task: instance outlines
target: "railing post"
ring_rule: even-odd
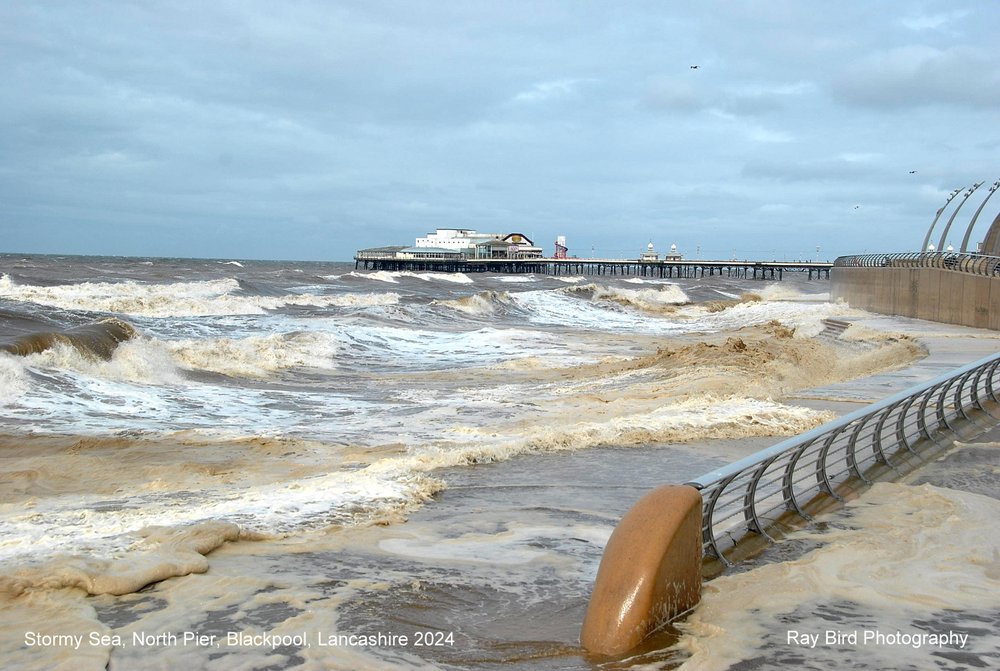
[[[936,417],[940,425],[944,425],[948,429],[953,430],[953,428],[949,422],[945,410],[945,403],[948,393],[948,391],[954,382],[954,378],[945,383],[936,403]]]
[[[814,440],[810,440],[797,449],[790,459],[788,464],[785,468],[783,480],[783,496],[787,510],[789,504],[796,513],[808,521],[811,517],[802,510],[798,503],[794,490],[794,474],[797,463],[803,453],[816,442]]]
[[[744,518],[748,525],[748,529],[762,535],[768,540],[773,542],[773,538],[767,534],[762,525],[757,514],[756,505],[756,492],[760,479],[777,457],[777,456],[762,462],[756,470],[753,477],[748,485],[744,498]]]
[[[905,449],[914,454],[916,453],[905,434],[905,421],[908,413],[913,404],[916,400],[917,396],[912,396],[903,404],[903,408],[898,417],[896,424],[896,437],[899,443],[903,445]]]
[[[835,492],[829,477],[828,469],[826,463],[827,457],[831,446],[836,439],[846,428],[846,426],[842,426],[831,433],[824,443],[817,457],[816,468],[816,478],[821,490],[838,500],[843,500],[841,496]]]
[[[859,422],[858,422],[848,441],[846,450],[847,460],[849,468],[854,474],[857,477],[867,484],[872,484],[861,471],[857,463],[856,454],[856,446],[858,437],[870,418],[870,416]]]
[[[733,564],[727,559],[719,548],[715,537],[713,519],[716,505],[721,495],[728,485],[735,479],[736,475],[733,475],[722,482],[709,498],[705,500],[704,504],[703,517],[704,521],[703,528],[703,541],[706,546],[711,549],[713,555],[723,563],[727,568]]]
[[[884,452],[882,441],[882,432],[886,421],[891,414],[898,406],[898,404],[886,409],[879,419],[876,425],[873,444],[876,461],[886,465],[895,470],[897,470],[895,466],[890,463]]]

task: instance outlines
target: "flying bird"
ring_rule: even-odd
[[[697,65],[692,65],[691,64],[690,69],[697,69],[701,66]]]
[[[909,174],[916,174],[917,172],[916,170],[913,170],[909,171]]]
[[[854,209],[859,209],[860,205],[855,205]]]

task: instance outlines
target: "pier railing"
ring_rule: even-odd
[[[1000,275],[1000,257],[988,256],[977,254],[964,254],[945,251],[939,252],[922,252],[856,255],[839,257],[834,261],[833,268],[868,267],[907,268],[938,268],[986,276]]]
[[[974,428],[978,433],[997,426],[998,420],[990,413],[997,411],[1000,357],[997,353],[883,400],[686,483],[700,490],[703,501],[703,546],[706,559],[714,557],[727,567],[732,563],[726,554],[751,534],[769,540],[788,518],[808,521],[817,501],[836,502],[847,492],[868,486],[875,479],[901,474],[941,451],[963,429]]]

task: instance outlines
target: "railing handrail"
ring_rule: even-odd
[[[910,453],[919,457],[941,432],[954,431],[958,419],[974,421],[979,413],[990,418],[990,427],[998,423],[982,403],[987,396],[998,404],[1000,386],[995,379],[1000,371],[1000,356],[998,352],[934,378],[687,482],[703,493],[703,537],[705,556],[712,556],[729,565],[719,539],[723,533],[735,541],[732,533],[751,532],[769,538],[765,525],[788,511],[807,518],[803,510],[805,500],[823,492],[838,499],[837,487],[850,481],[869,485],[870,466],[883,465],[890,471],[897,469],[896,455]]]
[[[857,420],[876,414],[880,411],[920,394],[967,372],[993,362],[1000,362],[1000,353],[996,353],[937,377],[922,384],[897,393],[882,400],[840,417],[825,424],[764,449],[737,461],[698,477],[686,483],[700,489],[732,475],[761,464],[768,459],[810,440],[814,440],[840,428],[845,427]]]
[[[833,268],[870,267],[895,268],[934,268],[987,276],[1000,275],[1000,257],[986,255],[975,253],[963,253],[951,251],[936,251],[932,252],[909,252],[854,255],[838,257],[833,264]]]

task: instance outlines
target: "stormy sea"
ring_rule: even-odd
[[[684,669],[997,668],[1000,664],[1000,453],[990,437],[955,449],[904,482],[883,484],[745,566],[706,583],[700,607],[623,659],[594,658],[579,647],[579,630],[605,543],[624,512],[653,486],[687,480],[1000,348],[996,333],[870,315],[830,301],[828,281],[788,272],[780,283],[715,275],[665,280],[642,277],[366,272],[346,263],[2,255],[0,259],[0,666],[21,669]]]

